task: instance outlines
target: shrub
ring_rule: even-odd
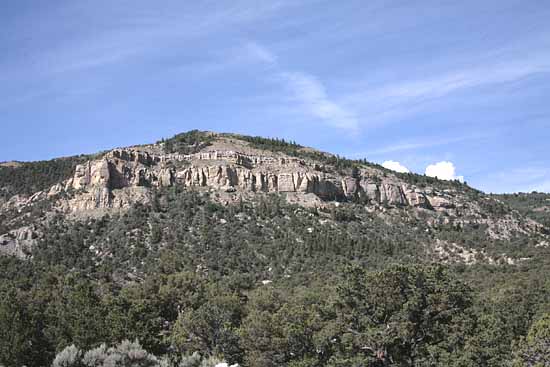
[[[57,355],[51,367],[156,367],[160,366],[159,360],[153,355],[144,350],[141,346],[138,341],[132,342],[125,340],[116,346],[108,349],[104,344],[83,354],[78,348],[73,345],[66,348]]]
[[[57,354],[51,367],[79,367],[83,366],[82,361],[82,352],[75,345],[71,345],[62,350],[59,354]]]

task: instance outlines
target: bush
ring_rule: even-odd
[[[196,352],[191,355],[187,356],[183,356],[180,361],[177,365],[177,367],[199,367],[201,363],[201,356]]]
[[[125,340],[115,347],[109,348],[104,344],[83,354],[78,348],[73,345],[66,348],[57,355],[51,367],[160,367],[160,362],[156,357],[143,349],[138,341],[132,342]]]
[[[220,359],[213,356],[202,359],[201,355],[196,352],[191,355],[185,355],[173,362],[168,358],[159,359],[142,348],[138,341],[132,342],[125,340],[114,347],[108,348],[106,344],[102,344],[97,348],[84,352],[74,345],[69,346],[62,350],[55,358],[52,367],[229,367],[227,363]],[[238,365],[234,365],[230,367],[235,367]]]
[[[216,357],[211,357],[204,359],[200,365],[200,367],[228,367],[227,363],[224,362]]]
[[[57,354],[51,367],[79,367],[83,366],[82,361],[82,352],[74,345],[66,347],[61,353]]]

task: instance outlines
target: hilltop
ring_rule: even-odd
[[[397,226],[411,238],[418,238],[423,247],[421,256],[436,261],[473,263],[478,261],[491,263],[498,262],[514,263],[525,260],[527,256],[511,256],[509,252],[518,252],[518,243],[524,243],[523,252],[533,246],[546,246],[548,228],[523,212],[515,210],[497,197],[489,196],[458,181],[446,181],[421,175],[397,173],[363,160],[351,160],[282,140],[207,132],[191,131],[151,144],[115,149],[89,156],[81,156],[0,167],[0,209],[3,219],[0,229],[0,252],[26,257],[44,235],[45,229],[56,215],[73,222],[110,215],[121,215],[137,205],[151,207],[161,193],[175,189],[206,196],[208,200],[226,206],[243,201],[252,205],[276,195],[287,205],[297,205],[317,215],[337,210],[364,223],[379,221],[379,228]],[[495,245],[501,241],[517,245]],[[418,234],[420,227],[425,233]]]

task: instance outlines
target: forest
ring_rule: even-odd
[[[157,192],[152,206],[136,206],[128,212],[84,221],[68,221],[60,215],[49,222],[31,259],[0,258],[0,365],[11,366],[213,366],[223,362],[253,367],[278,366],[544,366],[549,357],[550,293],[548,249],[535,249],[527,239],[509,243],[510,249],[524,255],[539,254],[528,263],[516,265],[442,265],[427,256],[423,244],[434,234],[406,215],[390,225],[352,205],[327,211],[298,207],[277,196],[223,206],[204,193],[174,187]],[[439,233],[490,249],[504,244],[488,242],[482,231],[441,227]]]

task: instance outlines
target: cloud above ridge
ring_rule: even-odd
[[[458,180],[463,182],[465,177],[456,175],[456,169],[453,163],[449,161],[442,161],[432,164],[428,165],[425,170],[425,175],[432,177],[436,177],[443,180]]]
[[[408,173],[411,171],[410,170],[399,162],[391,160],[387,160],[382,163],[383,167],[397,172],[404,173]]]

